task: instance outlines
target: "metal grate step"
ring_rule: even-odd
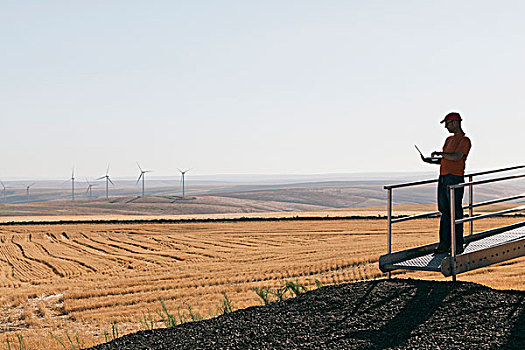
[[[463,254],[456,256],[456,265],[457,273],[468,271],[525,255],[525,221],[522,226],[517,228],[502,232],[497,232],[488,236],[486,232],[466,237],[467,244]],[[446,276],[451,275],[451,269],[450,254],[445,253],[437,254],[432,252],[437,243],[430,245],[411,249],[381,256],[379,261],[381,270],[385,272],[398,269],[430,271],[442,272]]]

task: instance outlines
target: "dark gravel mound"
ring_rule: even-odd
[[[143,331],[125,336],[109,343],[98,345],[91,349],[294,349],[301,348],[336,349],[525,349],[525,292],[494,290],[477,284],[460,282],[438,282],[395,279],[363,282],[324,287],[284,301],[240,310],[209,320],[184,324],[174,328]]]

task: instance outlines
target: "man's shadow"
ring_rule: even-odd
[[[422,324],[428,320],[443,303],[445,299],[449,294],[451,290],[443,285],[439,285],[423,282],[414,287],[416,290],[414,296],[408,296],[395,287],[390,295],[381,297],[374,303],[373,290],[378,283],[373,283],[371,286],[356,304],[353,310],[351,310],[347,319],[333,325],[330,331],[334,333],[344,333],[343,338],[348,340],[357,339],[363,340],[370,345],[366,348],[373,349],[379,349],[395,347],[403,344],[411,338],[411,333]],[[345,324],[351,321],[351,318],[360,318],[360,314],[368,313],[369,310],[395,306],[394,303],[402,302],[401,298],[406,300],[404,307],[396,314],[378,329],[370,329],[372,325],[365,329],[354,331],[347,331]],[[366,320],[371,323],[385,321],[382,319],[375,320]]]

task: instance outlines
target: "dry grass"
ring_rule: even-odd
[[[111,321],[117,321],[120,335],[141,329],[141,319],[150,311],[156,321],[160,321],[161,306],[157,298],[163,298],[169,311],[189,320],[188,304],[194,312],[206,317],[215,315],[225,292],[235,309],[262,304],[252,288],[279,288],[285,280],[296,279],[313,287],[315,278],[327,285],[383,277],[377,266],[378,257],[385,252],[385,220],[342,220],[336,221],[289,221],[170,224],[155,224],[12,226],[0,227],[0,345],[6,348],[5,336],[15,341],[15,334],[23,334],[28,349],[55,349],[61,347],[48,331],[64,338],[66,329],[72,337],[77,333],[87,346],[104,341],[104,330],[111,331]],[[525,257],[458,276],[460,280],[477,282],[499,289],[525,289]],[[402,223],[394,226],[394,250],[435,242],[438,221],[429,219]],[[496,218],[478,222],[475,231],[520,221],[520,218]],[[444,279],[440,274],[395,273],[399,277]]]

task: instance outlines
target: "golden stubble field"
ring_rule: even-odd
[[[7,348],[6,336],[18,347],[17,335],[21,335],[28,349],[58,349],[63,347],[49,333],[65,339],[67,332],[73,339],[77,336],[87,346],[104,342],[104,331],[111,333],[111,323],[116,321],[121,335],[142,329],[141,318],[151,314],[154,320],[160,320],[161,305],[158,298],[162,298],[170,311],[178,317],[190,319],[188,308],[206,318],[216,315],[225,292],[234,309],[262,304],[261,300],[251,288],[278,288],[285,280],[297,280],[314,288],[316,278],[325,285],[386,277],[378,269],[377,260],[386,250],[385,219],[363,220],[346,220],[227,222],[173,224],[113,224],[25,225],[0,227],[0,348]],[[459,280],[477,282],[494,288],[525,290],[525,257],[460,275]],[[424,219],[394,225],[394,251],[437,241],[437,219]],[[494,218],[476,223],[476,231],[521,221],[523,218]],[[445,280],[440,274],[414,272],[408,273],[400,272],[393,276]]]

